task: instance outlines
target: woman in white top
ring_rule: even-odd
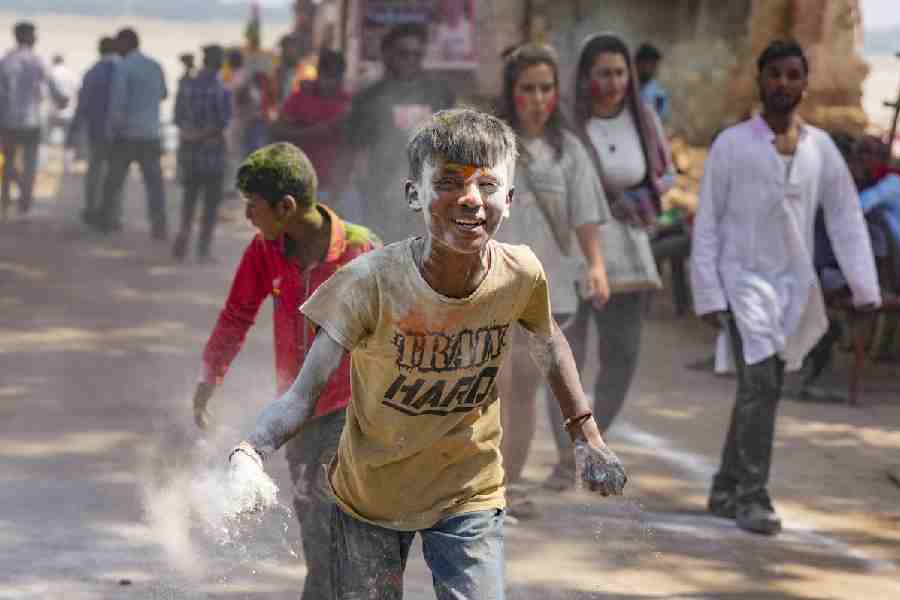
[[[610,218],[602,187],[585,149],[574,134],[564,129],[559,106],[559,81],[556,55],[550,47],[526,44],[510,54],[504,68],[504,89],[500,113],[516,132],[519,149],[515,178],[516,198],[498,236],[501,241],[528,245],[542,262],[549,284],[552,310],[561,326],[573,318],[579,302],[578,283],[586,301],[600,309],[609,297],[605,268],[599,241],[599,225]],[[515,516],[526,517],[533,509],[517,486],[535,429],[536,414],[535,399],[541,376],[528,355],[524,336],[519,332],[513,335],[515,347],[509,364],[500,379],[503,432],[502,452],[508,487],[508,512]]]
[[[603,432],[609,427],[623,405],[638,361],[642,320],[648,291],[660,286],[648,239],[656,224],[660,196],[671,184],[673,177],[670,158],[663,129],[654,111],[640,99],[629,50],[619,36],[598,33],[584,42],[577,66],[574,100],[574,128],[590,154],[604,190],[613,218],[600,229],[611,294],[609,302],[601,309],[588,300],[580,302],[568,335],[579,369],[583,373],[589,321],[593,320],[597,329],[601,367],[594,386],[594,415]],[[574,463],[568,451],[570,443],[558,419],[554,417],[556,438],[562,459],[548,485],[562,489],[573,484]]]

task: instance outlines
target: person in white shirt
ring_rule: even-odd
[[[19,186],[18,213],[23,216],[29,211],[32,203],[41,131],[40,114],[46,87],[53,102],[59,107],[65,107],[69,100],[42,60],[33,50],[36,40],[36,31],[34,23],[23,21],[14,25],[16,47],[0,59],[0,134],[4,159],[2,183],[0,187],[0,212],[5,220],[11,200],[11,183],[14,179]],[[15,173],[16,156],[22,152],[23,173]]]
[[[774,41],[758,56],[758,85],[763,107],[761,115],[724,130],[715,141],[707,159],[693,235],[692,283],[696,313],[726,331],[738,376],[737,396],[719,470],[713,481],[707,509],[717,516],[736,519],[739,527],[756,533],[775,534],[782,528],[767,491],[776,416],[785,370],[795,370],[829,325],[812,257],[814,223],[817,210],[821,205],[835,253],[852,290],[854,303],[860,310],[875,309],[881,302],[872,250],[853,181],[844,160],[828,134],[801,121],[795,112],[807,91],[808,64],[802,48],[794,42]]]
[[[77,98],[80,85],[77,75],[66,65],[63,55],[55,54],[52,59],[52,65],[50,71],[50,75],[60,88],[64,95],[69,98]],[[64,133],[75,114],[76,102],[69,102],[64,106],[51,104],[49,112],[49,122],[50,128],[61,127]]]

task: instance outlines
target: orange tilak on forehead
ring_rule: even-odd
[[[474,178],[480,176],[487,175],[488,173],[487,169],[473,165],[468,165],[451,162],[447,162],[444,167],[446,171],[451,171],[459,174],[463,177],[465,181],[469,181]]]

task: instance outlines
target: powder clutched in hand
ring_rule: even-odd
[[[220,508],[223,520],[234,517],[242,513],[268,509],[277,503],[277,486],[252,457],[242,452],[236,452],[231,461],[224,483],[225,490]]]
[[[212,548],[243,547],[253,540],[246,537],[259,529],[259,521],[272,509],[278,507],[277,485],[250,456],[237,453],[229,465],[213,466],[205,463],[167,473],[166,478],[154,486],[148,486],[144,491],[144,503],[146,518],[155,539],[164,550],[169,563],[184,575],[200,577],[208,573],[209,566],[205,558],[223,558],[211,555],[209,542],[213,542]]]

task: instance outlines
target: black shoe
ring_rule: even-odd
[[[735,519],[737,506],[734,492],[722,490],[712,490],[708,499],[707,508],[710,513],[718,517],[728,519]]]
[[[771,504],[767,502],[755,502],[748,504],[739,506],[736,511],[736,521],[738,526],[743,529],[752,532],[767,535],[774,535],[780,532],[782,528],[782,523]]]

